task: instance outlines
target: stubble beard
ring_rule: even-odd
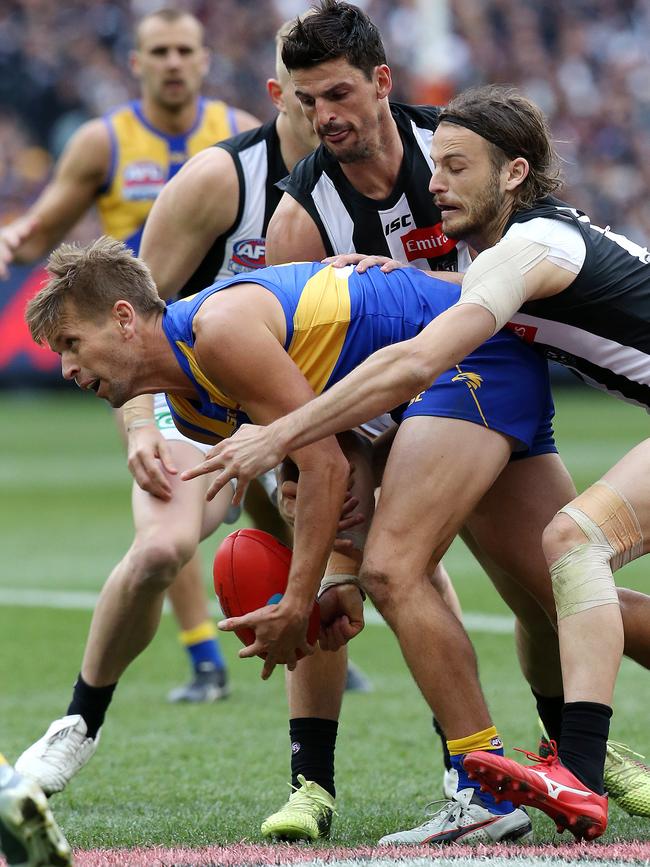
[[[454,227],[447,228],[443,222],[442,229],[447,236],[455,240],[466,240],[478,236],[482,236],[492,228],[500,219],[503,209],[503,198],[498,187],[498,172],[493,171],[489,181],[472,204],[468,214]]]

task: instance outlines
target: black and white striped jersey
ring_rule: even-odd
[[[327,255],[356,252],[387,256],[422,269],[459,270],[457,243],[446,237],[442,231],[440,211],[434,204],[427,187],[433,170],[430,155],[431,140],[437,125],[440,109],[430,106],[414,106],[392,103],[390,107],[402,140],[404,151],[400,173],[391,195],[386,200],[375,200],[360,194],[347,179],[335,157],[323,146],[297,164],[289,176],[279,183],[279,187],[298,201],[309,214],[318,227]],[[469,260],[462,265],[469,266]]]
[[[275,184],[288,174],[288,170],[282,157],[275,119],[273,121],[220,142],[214,146],[228,150],[234,160],[239,180],[239,207],[235,221],[229,231],[217,238],[199,266],[180,293],[180,298],[193,294],[219,280],[231,277],[235,274],[265,266],[265,237],[268,224],[282,194]]]
[[[650,255],[647,250],[611,230],[593,225],[587,215],[552,197],[546,197],[530,208],[515,213],[507,225],[504,238],[511,227],[541,218],[568,222],[576,227],[585,243],[584,260],[573,282],[562,292],[552,297],[526,302],[508,325],[524,339],[535,344],[550,358],[566,366],[588,383],[650,410]]]

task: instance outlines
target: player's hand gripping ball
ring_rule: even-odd
[[[227,536],[217,550],[213,565],[214,588],[222,609],[226,617],[238,617],[268,605],[279,603],[286,589],[292,554],[291,550],[270,534],[260,530],[247,528],[237,530]],[[320,625],[319,604],[315,602],[309,620],[307,632],[307,643],[314,644],[318,637]],[[251,628],[241,627],[234,631],[242,643],[247,646],[255,642],[255,633]],[[298,658],[304,655],[298,651]]]

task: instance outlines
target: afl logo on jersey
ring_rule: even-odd
[[[166,181],[166,173],[160,164],[150,161],[138,161],[126,165],[123,172],[123,182],[122,195],[124,199],[129,201],[150,200],[155,199]]]
[[[414,229],[402,236],[401,239],[407,260],[411,261],[423,258],[427,259],[434,258],[448,254],[455,248],[457,242],[447,237],[442,230],[442,226],[439,222],[433,226]]]
[[[228,266],[229,270],[233,273],[239,273],[265,267],[266,263],[265,258],[265,238],[254,238],[242,240],[234,244],[231,257]]]

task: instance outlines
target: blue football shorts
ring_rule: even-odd
[[[547,361],[532,348],[510,332],[500,331],[455,367],[442,374],[429,389],[419,394],[407,404],[393,411],[392,416],[398,423],[408,418],[418,416],[433,416],[466,420],[509,436],[516,440],[511,459],[518,459],[557,452],[553,430],[554,405],[551,393]]]

